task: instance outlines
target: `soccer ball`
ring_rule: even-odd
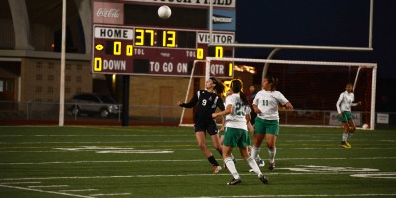
[[[363,124],[362,127],[364,129],[368,129],[369,127],[369,125],[367,124]]]
[[[171,10],[168,6],[165,5],[161,6],[158,10],[158,14],[161,19],[168,19],[171,15]]]

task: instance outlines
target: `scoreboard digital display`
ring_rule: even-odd
[[[115,74],[166,76],[190,76],[195,61],[199,60],[194,70],[194,75],[199,76],[205,76],[205,65],[204,61],[207,56],[216,57],[233,57],[235,50],[231,47],[223,47],[214,45],[217,43],[234,43],[234,32],[228,31],[212,31],[211,39],[209,33],[206,29],[162,26],[154,25],[124,25],[125,21],[133,21],[131,18],[125,19],[117,24],[99,24],[94,21],[93,30],[93,46],[92,73]],[[210,63],[210,75],[218,77],[233,77],[233,62],[218,61]],[[122,15],[122,9],[126,7],[130,10],[134,7],[130,3],[126,4],[118,3],[113,6],[120,8],[121,12],[114,9],[101,10],[101,13],[106,12],[108,16]],[[112,3],[107,3],[99,2],[96,7],[104,6],[113,5]],[[157,14],[151,17],[159,18]],[[209,46],[210,39],[213,45]]]

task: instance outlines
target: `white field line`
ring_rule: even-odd
[[[171,135],[38,135],[40,134],[34,135],[11,135],[7,134],[5,135],[0,135],[0,137],[173,137],[171,136],[178,137],[189,137],[192,135],[177,135],[179,134]]]
[[[122,178],[145,178],[166,177],[193,177],[208,176],[212,178],[213,174],[179,174],[177,175],[124,175],[102,176],[81,176],[59,177],[41,177],[19,178],[1,178],[0,181],[14,181],[45,180],[53,180],[74,179],[101,179]],[[282,173],[276,172],[272,173],[268,173],[268,175],[330,175],[349,174],[353,174],[357,172],[319,172],[321,171],[316,172],[312,171],[313,172],[306,172],[292,173],[288,172]],[[221,174],[217,174],[215,175],[229,176],[229,173],[223,173]],[[239,175],[253,175],[255,174],[249,173],[240,173]]]
[[[112,193],[110,194],[91,194],[89,195],[95,197],[100,196],[116,196],[127,195],[131,195],[131,193]]]
[[[1,151],[0,152],[1,153],[56,153],[60,152],[58,153],[70,152],[66,150],[58,150],[54,151],[50,150],[40,151],[36,151],[10,150],[7,151],[5,150]],[[307,148],[277,148],[277,150],[342,150],[342,148],[340,148],[336,147],[332,148],[314,147],[311,147]],[[365,147],[367,148],[354,148],[352,149],[359,150],[396,150],[396,147],[381,148],[377,148],[373,147],[374,148],[369,148]],[[177,151],[196,151],[200,149],[175,149],[172,147],[168,148]],[[83,151],[79,151],[82,152],[92,152],[94,151],[85,150]],[[194,147],[196,147],[195,144]]]
[[[251,195],[231,196],[214,196],[194,197],[177,197],[180,198],[230,198],[228,197],[237,198],[266,198],[291,197],[392,197],[396,195],[396,194],[298,194],[284,195],[278,194],[276,195]]]
[[[193,140],[171,140],[145,141],[136,140],[133,140],[129,141],[103,141],[81,142],[75,141],[69,142],[71,141],[67,141],[61,142],[63,141],[57,142],[44,142],[46,141],[40,142],[0,142],[1,144],[6,145],[20,145],[39,144],[99,144],[106,143],[110,144],[123,143],[178,143],[176,142],[184,143],[189,142],[194,143],[197,141]]]
[[[68,190],[60,190],[58,191],[65,192],[81,192],[94,191],[98,191],[98,189],[72,189]]]
[[[22,190],[32,191],[44,193],[54,194],[59,195],[63,195],[73,197],[90,198],[95,198],[90,196],[77,195],[68,193],[52,191],[42,190],[38,189],[34,189],[22,187],[13,186],[5,185],[1,185],[0,183],[0,187],[9,188],[17,189]]]
[[[207,161],[204,159],[196,159],[192,160],[130,160],[108,161],[68,161],[70,162],[64,161],[40,162],[18,162],[4,163],[0,163],[0,165],[35,165],[56,164],[74,164],[95,163],[130,163],[151,162],[192,162]],[[396,157],[363,157],[351,158],[347,157],[349,158],[277,158],[276,160],[280,161],[297,160],[349,160],[368,160],[389,159],[396,159]],[[244,161],[241,159],[236,159],[239,161]]]
[[[28,188],[56,188],[63,187],[67,187],[70,185],[47,185],[45,186],[28,186]]]
[[[42,182],[3,182],[5,183],[0,183],[1,184],[6,185],[10,185],[25,184],[39,184]]]

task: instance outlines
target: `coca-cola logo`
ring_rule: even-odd
[[[120,14],[120,9],[113,9],[99,8],[97,12],[97,16],[99,17],[112,18],[119,18]]]

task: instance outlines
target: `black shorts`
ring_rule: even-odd
[[[202,132],[207,132],[211,135],[215,135],[218,134],[218,130],[217,125],[215,122],[216,121],[210,121],[208,122],[201,122],[195,123],[194,128],[195,128],[195,132],[199,132],[204,131]]]

